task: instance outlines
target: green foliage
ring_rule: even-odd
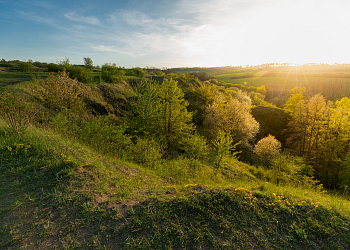
[[[137,138],[136,142],[132,147],[130,151],[131,151],[131,157],[132,159],[135,163],[143,165],[143,166],[153,168],[159,164],[161,160],[162,154],[162,149],[160,145],[154,140],[153,139],[149,139]]]
[[[13,131],[17,134],[22,133],[27,127],[29,123],[29,114],[26,105],[21,97],[16,96],[6,90],[2,90],[0,93],[0,117],[3,117],[7,124],[11,129]]]
[[[49,72],[58,72],[60,70],[60,66],[59,65],[54,63],[50,63],[49,65],[48,63],[47,70]]]
[[[239,142],[233,145],[233,140],[230,134],[227,133],[223,131],[219,131],[218,135],[216,139],[212,141],[214,148],[216,152],[216,167],[218,171],[225,162],[227,157],[235,158],[236,155],[240,153],[241,152],[235,152],[233,151],[237,148],[235,147],[241,143]]]
[[[116,67],[116,66],[114,63],[113,65],[109,64],[105,63],[107,64],[102,65],[101,71],[102,69],[101,76],[102,80],[108,83],[116,83],[122,81],[124,78],[125,73],[124,68],[120,67]]]
[[[87,69],[92,69],[93,67],[93,62],[91,58],[89,57],[84,57],[84,64]]]
[[[131,107],[134,117],[131,122],[131,129],[140,135],[145,135],[154,138],[161,144],[166,144],[168,148],[176,148],[178,144],[179,139],[187,135],[193,131],[193,127],[191,123],[191,114],[187,110],[188,103],[184,99],[184,94],[178,86],[176,81],[165,79],[161,85],[156,85],[151,82],[142,82],[134,88],[137,94],[137,98]]]
[[[193,131],[193,127],[191,123],[192,119],[192,114],[187,111],[188,103],[184,99],[184,95],[183,91],[179,88],[176,81],[172,80],[165,79],[158,89],[158,96],[159,100],[158,115],[156,118],[156,123],[152,125],[157,129],[155,132],[158,138],[166,142],[169,147],[175,146],[179,138],[185,136],[189,133]]]
[[[264,165],[269,165],[273,160],[279,156],[281,149],[281,144],[274,136],[268,135],[268,136],[258,141],[255,146],[253,152]]]
[[[253,117],[250,112],[251,112],[250,100],[248,96],[244,94],[240,94],[236,99],[231,98],[231,96],[218,93],[215,97],[214,103],[206,108],[206,112],[204,121],[204,125],[207,131],[207,136],[211,141],[217,136],[220,130],[224,131],[232,136],[234,143],[241,141],[242,148],[249,148],[251,147],[250,143],[254,138],[259,129],[259,124]]]
[[[197,126],[202,127],[203,127],[204,117],[205,119],[204,113],[205,115],[206,108],[208,105],[212,105],[215,99],[215,96],[217,92],[217,89],[213,86],[209,84],[201,83],[197,84],[191,84],[187,91],[187,99],[189,103],[188,110],[193,113],[193,121]]]
[[[32,71],[34,67],[30,62],[22,62],[20,65],[20,71],[23,72],[32,72]]]
[[[299,187],[314,189],[318,190],[323,188],[319,183],[319,181],[314,179],[314,171],[312,167],[306,163],[304,158],[286,155],[281,155],[273,159],[270,168],[271,168],[269,176],[269,181],[270,181],[278,185],[289,185]]]
[[[197,134],[190,134],[179,139],[179,149],[182,150],[183,154],[187,157],[191,159],[205,160],[209,153],[209,148],[206,142],[205,138]]]
[[[70,64],[69,58],[65,58],[65,60],[61,61],[58,66],[58,70],[67,72],[69,77],[82,83],[90,83],[93,81],[93,77],[91,67],[87,66],[88,67],[75,66]],[[51,64],[48,68],[50,72],[57,72],[56,66],[55,64]],[[92,64],[92,60],[90,58],[91,62]],[[85,57],[84,60],[85,62]]]
[[[348,190],[350,187],[350,154],[348,154],[342,164],[342,168],[339,173],[340,177],[340,181],[339,183],[341,187],[347,187]]]
[[[69,79],[69,74],[64,71],[56,75],[52,74],[42,83],[41,88],[34,89],[34,91],[43,102],[49,107],[55,110],[61,110],[80,111],[84,109],[85,105],[81,93],[83,88],[80,83],[75,80]]]
[[[91,83],[93,80],[92,71],[91,69],[79,66],[70,66],[65,70],[69,73],[69,77],[72,79],[74,79],[82,83]]]
[[[130,148],[132,145],[131,138],[125,134],[126,127],[122,125],[115,125],[112,117],[108,116],[97,116],[91,120],[84,122],[80,128],[77,132],[79,136],[80,140],[87,144],[92,146],[99,151],[107,154],[122,157],[128,157]]]
[[[130,76],[140,77],[144,77],[147,73],[147,72],[138,67],[137,67],[130,69],[126,70],[126,71],[125,75]]]
[[[334,187],[339,185],[339,174],[342,168],[342,164],[348,151],[348,144],[350,136],[350,131],[349,127],[350,121],[350,99],[344,98],[334,103],[330,101],[326,102],[323,96],[318,94],[307,100],[303,99],[300,93],[291,96],[286,105],[286,111],[290,114],[291,119],[288,125],[289,136],[287,142],[293,153],[299,156],[305,156],[315,169],[316,176],[322,183],[328,187]]]

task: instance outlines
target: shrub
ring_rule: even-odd
[[[339,180],[340,178],[340,186],[350,188],[350,154],[348,154],[345,160],[342,165],[343,165],[343,169],[341,170],[339,176],[340,174]]]
[[[56,75],[51,74],[42,84],[42,89],[35,90],[39,96],[40,99],[46,103],[46,105],[55,110],[63,110],[78,111],[82,110],[85,106],[81,95],[82,91],[82,87],[80,83],[76,81],[69,78],[69,74],[64,71]]]
[[[186,136],[179,139],[179,148],[184,152],[182,153],[188,157],[188,158],[193,159],[204,160],[207,156],[209,153],[209,148],[206,142],[205,138],[197,134],[192,135],[190,134]]]
[[[319,185],[319,181],[314,179],[314,175],[312,166],[308,165],[302,157],[299,157],[281,154],[280,156],[272,160],[271,164],[271,168],[272,169],[268,170],[269,174],[268,180],[278,185],[290,185],[298,187],[309,188],[316,188],[323,187]]]
[[[60,68],[59,65],[52,63],[48,64],[48,66],[47,71],[50,72],[58,72]]]
[[[23,72],[31,72],[33,70],[34,66],[29,62],[22,62],[20,65],[20,71]]]
[[[125,134],[126,126],[119,125],[115,125],[112,117],[108,116],[98,116],[89,121],[85,122],[82,126],[80,132],[79,130],[80,139],[84,142],[92,146],[96,149],[104,153],[118,156],[124,158],[128,157],[128,152],[132,144],[130,137]]]
[[[105,64],[102,67],[102,71],[101,76],[102,80],[103,80],[108,83],[114,83],[122,81],[124,78],[125,73],[124,69],[120,67],[116,67],[115,65]]]
[[[71,66],[66,69],[69,74],[69,76],[71,79],[75,79],[80,82],[83,83],[90,83],[93,81],[92,70],[89,69],[84,67],[78,66]]]
[[[133,146],[131,150],[132,155],[131,156],[135,163],[140,164],[144,166],[153,168],[154,167],[159,163],[162,156],[161,150],[162,152],[162,150],[160,146],[155,140],[151,139],[150,140],[146,139],[138,138],[136,142]]]
[[[15,133],[19,134],[25,130],[28,125],[29,121],[29,118],[27,110],[22,98],[14,96],[14,95],[5,90],[5,91],[0,92],[0,116],[2,116],[5,120],[8,125]]]
[[[254,148],[253,153],[258,157],[259,161],[266,165],[270,164],[272,160],[274,160],[280,153],[281,148],[281,144],[274,136],[268,135],[268,136],[262,139],[256,144]]]
[[[126,70],[126,71],[125,75],[129,76],[144,77],[147,73],[147,72],[138,67],[134,68]]]

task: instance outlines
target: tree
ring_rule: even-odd
[[[233,99],[231,96],[218,93],[215,98],[215,100],[212,105],[210,105],[206,108],[206,112],[204,120],[204,125],[207,131],[207,135],[210,140],[212,140],[216,138],[221,130],[231,135],[234,143],[238,143],[240,140],[243,147],[250,147],[250,141],[254,138],[256,134],[259,130],[259,123],[255,120],[251,114],[251,108],[249,98],[248,96],[242,97],[243,96],[238,97],[242,100],[242,102],[237,99]]]
[[[225,161],[227,157],[231,156],[232,157],[236,157],[234,156],[241,152],[233,152],[231,155],[231,151],[235,150],[237,145],[241,143],[239,142],[233,145],[233,140],[230,134],[227,133],[221,130],[220,130],[216,139],[212,141],[214,148],[216,151],[216,166],[217,170],[219,170],[221,166]]]
[[[214,86],[199,82],[201,83],[195,84],[191,84],[187,92],[187,99],[189,103],[188,110],[192,112],[193,112],[193,121],[197,126],[198,127],[202,128],[203,126],[204,117],[205,111],[207,106],[213,104],[217,90]]]
[[[192,118],[192,114],[187,111],[188,104],[185,100],[183,91],[177,86],[177,81],[170,79],[165,79],[158,89],[158,95],[160,103],[158,112],[157,123],[153,125],[157,127],[156,134],[165,141],[168,147],[174,146],[177,143],[178,139],[184,136],[193,131],[193,126],[191,122]]]
[[[93,63],[92,59],[88,57],[84,57],[84,64],[87,69],[92,69],[93,67]]]
[[[258,141],[254,148],[253,152],[263,164],[267,165],[271,163],[271,161],[277,157],[280,153],[281,149],[281,144],[274,136],[270,135],[268,135],[268,136]]]
[[[154,83],[148,82],[140,84],[135,88],[137,95],[134,104],[131,106],[134,116],[131,122],[131,128],[139,134],[153,138],[164,144],[169,148],[174,148],[178,147],[178,143],[181,138],[190,134],[194,130],[192,122],[191,124],[192,115],[187,109],[188,104],[184,99],[184,93],[178,86],[176,81],[165,79],[161,85],[157,85]]]
[[[301,156],[305,156],[315,170],[315,177],[319,179],[326,187],[335,187],[340,184],[339,176],[343,166],[342,162],[345,160],[346,155],[349,151],[350,141],[350,99],[344,98],[334,104],[330,101],[326,102],[322,95],[318,94],[307,100],[300,98],[300,94],[293,94],[287,103],[285,109],[289,114],[291,118],[288,127],[289,136],[287,140],[287,144],[295,155]]]

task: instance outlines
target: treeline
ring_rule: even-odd
[[[287,131],[289,135],[287,141],[288,148],[294,155],[303,156],[307,159],[314,168],[316,177],[329,187],[335,187],[340,185],[347,186],[350,184],[350,167],[349,163],[350,157],[349,151],[350,141],[350,99],[345,97],[338,101],[326,101],[322,95],[317,94],[307,99],[304,94],[305,89],[300,88],[298,92],[292,95],[288,100],[285,106],[285,110],[291,117]]]

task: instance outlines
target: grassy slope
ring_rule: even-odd
[[[29,81],[32,77],[33,76],[45,78],[50,74],[45,72],[43,73],[26,73],[8,72],[2,72],[0,67],[0,87],[4,87],[9,85],[13,85],[24,81]]]
[[[194,178],[176,179],[161,175],[162,171],[149,169],[119,160],[97,152],[76,141],[65,138],[49,129],[30,127],[24,136],[11,134],[5,124],[0,119],[0,217],[5,219],[0,220],[0,249],[70,249],[74,248],[93,249],[176,249],[181,248],[196,249],[200,248],[209,249],[233,248],[256,249],[318,249],[322,247],[326,249],[348,249],[350,245],[350,202],[344,199],[314,191],[274,185],[257,180],[249,174],[247,165],[234,161],[224,168],[222,175],[214,176],[207,172],[196,172]]]
[[[224,181],[218,181],[210,185],[181,183],[174,184],[163,178],[157,176],[153,171],[98,154],[78,143],[66,139],[47,130],[32,128],[23,137],[7,134],[4,124],[0,124],[0,216],[5,219],[0,221],[0,246],[4,249],[26,248],[24,249],[89,248],[125,249],[200,248],[216,249],[220,248],[277,249],[293,248],[300,249],[318,249],[322,246],[326,249],[347,249],[350,245],[350,219],[349,202],[338,198],[333,205],[328,196],[310,191],[306,194],[296,189],[277,187],[267,183],[238,181],[226,186]]]

